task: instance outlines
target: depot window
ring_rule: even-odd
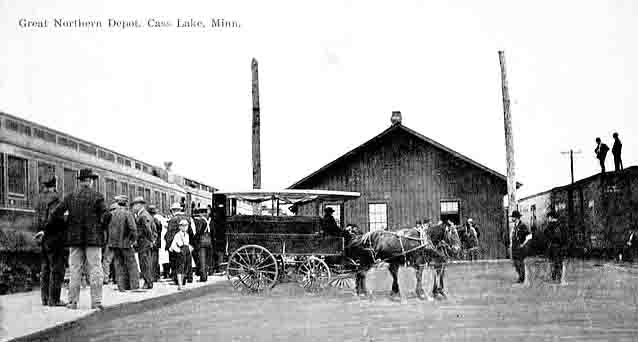
[[[459,201],[455,200],[444,200],[440,202],[440,219],[444,222],[451,221],[455,224],[460,224],[460,205]]]
[[[369,207],[369,216],[368,214],[369,222],[369,231],[381,230],[385,230],[387,227],[387,203],[373,203],[368,205]]]

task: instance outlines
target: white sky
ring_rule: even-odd
[[[98,5],[85,1],[32,1],[0,0],[0,109],[160,166],[167,160],[173,161],[176,172],[224,189],[251,187],[251,57],[259,59],[262,124],[262,180],[264,188],[286,187],[389,127],[391,110],[402,110],[403,124],[504,174],[505,156],[498,50],[505,49],[514,123],[518,180],[524,184],[519,197],[569,182],[569,159],[559,152],[571,148],[584,151],[575,161],[576,178],[583,178],[597,171],[594,137],[600,136],[611,146],[611,134],[617,129],[624,144],[624,162],[627,167],[637,161],[638,63],[638,5],[631,1],[377,1],[204,1],[200,2],[112,1]],[[219,17],[241,21],[242,29],[198,32],[177,29],[121,31],[26,29],[18,28],[18,18],[92,18],[127,17],[138,18],[161,17],[174,20],[179,16],[200,18]],[[611,154],[606,167],[613,168]]]

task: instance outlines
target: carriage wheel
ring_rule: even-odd
[[[329,285],[336,288],[345,289],[354,289],[355,287],[355,276],[352,274],[339,274],[330,280]]]
[[[306,291],[312,292],[316,292],[321,290],[327,286],[330,280],[331,276],[329,267],[323,260],[313,256],[311,256],[298,268],[297,281]]]
[[[239,248],[229,257],[227,268],[227,276],[235,288],[242,286],[253,291],[262,291],[273,287],[276,283],[278,279],[278,267],[276,257],[265,248],[257,245],[247,245]]]

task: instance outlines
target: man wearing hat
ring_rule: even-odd
[[[36,240],[41,240],[42,252],[41,285],[41,297],[43,305],[56,306],[64,306],[67,304],[60,300],[61,288],[64,279],[65,263],[64,236],[65,223],[61,217],[57,217],[53,215],[56,208],[60,203],[60,199],[56,192],[56,178],[54,177],[43,184],[43,188],[36,203],[36,218],[39,231],[35,236]]]
[[[525,272],[524,259],[526,255],[526,244],[532,237],[531,233],[527,226],[521,221],[521,215],[518,210],[514,210],[511,215],[512,221],[514,227],[512,241],[512,258],[515,269],[518,274],[518,279],[517,283],[522,284],[525,280]]]
[[[135,217],[136,225],[137,225],[138,237],[136,248],[140,265],[140,272],[141,276],[144,281],[144,289],[153,289],[152,262],[152,250],[156,240],[154,222],[153,218],[146,209],[145,206],[146,202],[143,197],[139,196],[132,201],[132,210]]]
[[[151,250],[152,272],[152,277],[155,282],[159,281],[160,277],[159,256],[159,250],[161,246],[161,241],[162,225],[158,217],[158,211],[156,205],[149,205],[147,208],[148,213],[152,216],[153,220],[153,226],[155,235],[155,239],[154,244]]]
[[[137,262],[135,258],[133,247],[137,240],[137,227],[133,216],[127,207],[128,197],[123,195],[115,197],[116,203],[112,204],[110,213],[107,217],[108,237],[106,246],[112,251],[116,282],[119,291],[134,290],[139,288],[139,275]]]
[[[68,308],[77,310],[80,294],[81,271],[84,264],[88,266],[90,277],[91,309],[103,310],[102,301],[103,271],[102,266],[102,247],[104,243],[104,235],[102,221],[106,208],[104,197],[92,188],[93,182],[99,177],[90,169],[81,169],[78,176],[80,186],[74,192],[67,195],[55,211],[54,216],[63,217],[65,212],[68,212],[68,225],[66,231],[66,245],[69,249],[70,278]]]
[[[187,220],[189,223],[188,231],[190,236],[190,231],[192,231],[191,219],[183,211],[182,206],[178,203],[173,203],[170,209],[173,217],[169,221],[167,231],[165,235],[166,249],[169,253],[169,260],[171,271],[171,276],[176,285],[178,283],[176,270],[178,261],[180,260],[180,254],[170,250],[170,247],[176,234],[180,231],[179,224],[182,220]],[[192,283],[192,264],[188,262],[186,275],[186,279],[190,278]]]
[[[564,277],[563,270],[563,261],[565,253],[565,248],[567,240],[566,231],[563,226],[559,223],[557,214],[553,209],[548,214],[548,225],[545,231],[545,235],[547,243],[547,255],[551,263],[551,275],[552,281],[559,283],[563,283]]]
[[[349,239],[350,237],[348,233],[343,230],[337,225],[336,221],[332,215],[334,213],[334,209],[330,207],[326,207],[324,210],[324,216],[322,220],[322,225],[323,231],[329,235],[338,236],[345,237],[343,238]]]

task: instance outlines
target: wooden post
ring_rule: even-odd
[[[259,93],[258,70],[258,62],[253,57],[251,66],[252,74],[252,92],[253,106],[252,129],[252,155],[253,177],[253,189],[261,189],[261,172],[260,149],[260,114]]]
[[[258,62],[254,57],[251,64],[252,78],[252,122],[252,153],[253,189],[261,189],[261,172],[260,149],[260,114],[259,93],[258,70]],[[253,204],[253,214],[256,215],[260,214],[259,204]]]
[[[509,223],[509,217],[513,211],[518,209],[518,205],[516,197],[515,159],[514,156],[514,141],[512,129],[512,121],[510,109],[510,103],[507,78],[506,75],[506,68],[504,52],[499,50],[498,52],[501,70],[502,90],[504,117],[504,124],[506,151],[507,173],[508,208],[509,209],[508,218],[508,225]],[[513,225],[510,224],[509,234],[510,236],[509,252],[511,257],[511,252],[513,241]]]

